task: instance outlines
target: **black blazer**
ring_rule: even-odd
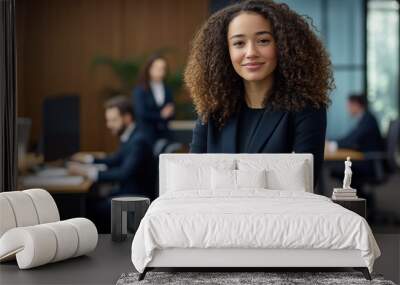
[[[146,136],[136,128],[132,133],[127,141],[122,143],[117,151],[103,159],[95,159],[94,163],[102,163],[107,165],[108,169],[104,171],[99,171],[98,178],[98,182],[115,182],[119,183],[119,194],[138,194],[153,198],[155,194],[155,178],[150,175],[154,175],[156,169],[154,163],[151,147]]]
[[[276,111],[266,108],[266,109],[257,128],[254,132],[249,145],[249,153],[311,153],[314,157],[314,186],[315,188],[323,162],[326,126],[326,108],[318,109],[307,108],[300,112]],[[237,153],[237,136],[238,115],[233,115],[220,131],[213,120],[209,120],[208,124],[203,124],[198,120],[194,129],[190,152],[195,153]]]
[[[137,124],[144,134],[146,134],[150,138],[155,138],[158,132],[166,132],[168,129],[168,121],[173,117],[166,119],[162,118],[160,113],[163,107],[169,103],[173,103],[173,100],[171,91],[164,83],[165,93],[165,98],[164,103],[160,106],[157,105],[150,87],[148,91],[142,86],[137,86],[133,91],[133,103],[136,119]]]
[[[353,130],[352,130],[343,138],[338,141],[338,146],[341,148],[345,148],[354,149],[362,152],[375,151],[381,151],[384,149],[383,142],[377,122],[374,116],[369,111],[365,111],[363,115],[358,123]]]

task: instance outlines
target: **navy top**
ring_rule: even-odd
[[[267,107],[262,114],[258,124],[252,132],[245,135],[242,133],[238,135],[239,132],[244,132],[246,127],[238,128],[241,112],[230,117],[222,128],[217,125],[215,121],[211,119],[205,124],[198,120],[194,129],[190,152],[195,153],[241,153],[237,141],[242,140],[247,141],[246,153],[309,153],[313,154],[314,162],[314,186],[315,188],[321,170],[324,156],[324,152],[326,125],[327,121],[326,116],[326,108],[315,109],[309,106],[299,111],[293,111],[273,110]],[[247,136],[243,138],[238,138],[238,136]]]
[[[247,104],[244,103],[241,110],[238,121],[237,149],[238,153],[249,153],[249,147],[250,139],[253,135],[253,134],[261,120],[263,114],[266,108],[261,108],[257,109],[248,107]]]
[[[160,106],[158,106],[154,98],[151,88],[146,89],[142,86],[137,86],[133,91],[132,99],[136,118],[136,122],[138,127],[150,140],[152,142],[160,137],[164,137],[168,131],[168,121],[174,118],[172,117],[166,119],[161,117],[161,110],[169,103],[173,103],[172,92],[168,87],[164,85],[165,91],[165,98],[164,103]]]
[[[370,111],[366,110],[361,118],[355,128],[348,133],[348,135],[338,141],[338,146],[341,148],[345,148],[354,149],[362,152],[377,151],[382,151],[384,148],[383,140],[380,132],[378,124],[376,119]]]
[[[151,146],[146,136],[139,130],[135,129],[131,134],[129,138],[126,142],[122,142],[116,152],[102,159],[95,159],[93,163],[99,163],[107,165],[108,169],[104,171],[100,171],[98,175],[98,182],[115,182],[119,183],[119,194],[143,195],[153,199],[155,198],[155,179],[154,175],[156,167],[153,158]]]

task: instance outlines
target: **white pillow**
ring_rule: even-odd
[[[181,191],[197,189],[198,190],[211,190],[211,168],[220,169],[235,169],[235,160],[223,160],[207,161],[203,160],[199,161],[181,160],[176,160],[174,161],[169,161],[167,165],[168,169],[167,170],[168,177],[167,178],[167,191]]]
[[[244,170],[240,170],[218,169],[212,168],[211,173],[211,188],[214,190],[218,190],[222,189],[227,190],[238,190],[241,188],[266,188],[267,185],[266,180],[266,170],[249,170],[251,171]]]
[[[267,188],[267,171],[264,169],[260,170],[236,170],[236,176],[237,187],[240,188]]]
[[[182,165],[174,163],[170,163],[168,171],[169,173],[168,180],[168,189],[175,191],[181,191],[193,189],[205,189],[209,188],[209,182],[204,178],[208,175],[209,171],[209,167],[186,167]]]
[[[237,162],[239,170],[259,170],[266,169],[267,177],[267,188],[275,190],[303,191],[305,192],[310,182],[308,181],[309,173],[308,165],[305,160],[279,159],[268,160],[252,159],[239,159]]]
[[[286,173],[276,169],[268,171],[267,177],[268,181],[268,188],[276,190],[302,191],[306,193],[307,185],[307,178],[304,174],[304,169],[303,165],[298,164],[297,167],[292,169]]]
[[[236,170],[211,168],[211,189],[216,190],[220,189],[235,190],[236,188]]]

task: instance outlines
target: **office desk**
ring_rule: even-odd
[[[24,157],[19,157],[18,160],[18,169],[19,173],[25,173],[34,167],[43,163],[44,160],[42,155],[40,155],[33,153],[28,153],[23,156]]]
[[[170,121],[168,126],[172,135],[172,140],[176,142],[182,143],[184,145],[183,152],[188,152],[189,150],[189,144],[191,143],[192,139],[192,135],[194,127],[195,127],[196,121],[186,120],[173,120],[175,121]]]
[[[78,185],[59,184],[59,185],[53,183],[50,185],[46,185],[46,183],[39,185],[35,183],[34,184],[24,183],[23,180],[25,176],[21,176],[19,180],[18,186],[18,190],[23,190],[31,188],[43,188],[47,190],[48,192],[53,193],[85,193],[89,192],[93,182],[87,179],[86,179],[81,183]]]
[[[345,161],[349,156],[351,159],[352,160],[363,160],[364,158],[364,156],[362,152],[357,151],[349,149],[340,149],[340,148],[333,152],[330,152],[325,149],[324,158],[325,161]]]
[[[64,219],[70,218],[78,216],[85,217],[87,216],[86,205],[87,197],[93,183],[92,181],[85,179],[81,184],[77,185],[59,185],[51,184],[53,185],[39,184],[27,184],[23,183],[23,179],[19,179],[18,184],[18,190],[22,190],[34,188],[41,188],[47,190],[54,198],[59,209],[60,214],[63,220]]]
[[[79,216],[86,217],[86,204],[87,196],[93,184],[93,182],[87,179],[83,179],[78,185],[76,182],[68,185],[68,177],[45,177],[35,176],[35,173],[29,173],[28,170],[44,163],[41,159],[36,160],[37,164],[31,163],[29,168],[27,168],[19,172],[17,190],[22,190],[34,188],[42,188],[48,191],[54,198],[58,206],[60,214],[63,219]],[[63,164],[59,162],[45,164],[45,165],[62,167]]]
[[[74,155],[80,156],[89,155],[95,156],[93,157],[97,158],[104,158],[106,155],[106,153],[101,151],[90,151],[92,152],[85,151],[81,151],[83,152],[79,152]]]
[[[169,129],[176,131],[179,130],[183,130],[192,131],[194,128],[196,124],[196,121],[194,120],[171,120],[173,121],[169,121],[168,125]]]
[[[93,183],[93,182],[87,179],[78,185],[75,184],[71,185],[64,183],[57,184],[53,182],[47,184],[45,181],[42,186],[35,183],[31,184],[27,183],[23,183],[23,179],[27,176],[28,171],[33,168],[40,165],[50,166],[55,166],[55,167],[64,165],[62,161],[57,161],[48,163],[44,163],[43,156],[41,155],[37,155],[32,153],[28,153],[24,158],[18,161],[20,176],[19,175],[18,190],[32,188],[43,187],[48,191],[52,193],[88,193]],[[106,153],[97,151],[95,152],[80,152],[79,154],[83,155],[88,154],[93,155],[97,157],[104,157]]]
[[[17,190],[22,190],[34,188],[42,188],[48,191],[52,195],[56,202],[62,219],[72,218],[78,216],[86,217],[87,215],[86,206],[89,193],[93,185],[93,181],[84,178],[81,183],[77,184],[76,183],[70,184],[66,183],[69,182],[62,179],[65,177],[56,178],[52,177],[34,177],[35,173],[29,173],[29,171],[43,165],[46,167],[59,167],[64,168],[64,161],[44,162],[43,156],[30,153],[28,153],[24,158],[18,161],[19,167],[19,172]],[[89,154],[99,157],[105,156],[105,152],[80,152],[80,154]],[[34,178],[32,179],[25,180],[29,176]],[[59,179],[59,185],[57,182]]]

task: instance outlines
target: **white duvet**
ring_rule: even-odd
[[[132,261],[136,269],[141,273],[152,258],[155,249],[176,248],[271,248],[278,249],[282,248],[297,249],[359,249],[367,267],[371,273],[374,261],[380,255],[380,251],[367,222],[360,216],[334,203],[329,199],[323,196],[304,192],[249,189],[231,192],[220,192],[218,197],[195,191],[173,192],[165,194],[153,202],[141,222],[132,244]]]

